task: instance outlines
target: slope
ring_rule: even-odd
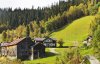
[[[81,41],[85,39],[88,35],[89,33],[89,29],[91,21],[92,20],[94,19],[94,16],[87,16],[82,18],[81,18],[74,21],[72,22],[74,23],[72,23],[67,26],[66,26],[60,30],[51,34],[50,36],[57,39],[64,39],[62,40],[66,43],[63,45],[67,46],[65,45],[69,46],[67,45],[73,45],[73,41]],[[57,55],[53,56],[52,56],[44,58],[31,61],[24,61],[25,64],[30,64],[35,63],[33,64],[41,63],[50,64],[54,64],[56,61],[56,57]],[[57,53],[58,52],[62,52],[63,54],[63,50],[67,49],[65,48],[56,48]],[[50,52],[49,50],[48,52]],[[69,44],[70,43],[72,44]]]
[[[74,21],[63,29],[60,30],[51,34],[51,37],[58,39],[56,40],[62,39],[64,39],[62,40],[66,43],[63,45],[70,45],[75,41],[81,42],[83,40],[88,36],[90,28],[89,30],[90,26],[91,21],[94,19],[94,16],[87,16],[82,18],[81,18]]]

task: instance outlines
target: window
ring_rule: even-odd
[[[50,39],[47,39],[43,42],[54,42]]]
[[[50,42],[49,46],[55,46],[55,44],[51,43]]]

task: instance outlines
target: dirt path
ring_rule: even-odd
[[[89,56],[87,59],[89,60],[91,64],[100,64],[99,60],[97,59],[93,56]]]
[[[50,52],[57,54],[59,53],[55,51],[55,48],[49,48]]]

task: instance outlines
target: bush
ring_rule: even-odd
[[[56,64],[80,64],[82,60],[82,55],[80,55],[79,50],[79,48],[72,48],[65,50],[64,53],[63,53],[59,56],[57,56],[56,60]]]
[[[57,44],[58,43],[60,47],[62,47],[64,43],[62,39],[58,40]]]
[[[0,64],[23,64],[21,60],[17,59],[15,59],[11,60],[5,57],[1,60],[0,59]]]
[[[99,55],[100,55],[99,50],[100,52],[100,15],[97,15],[94,21],[92,22],[91,26],[91,30],[93,37],[93,39],[92,46],[94,50],[94,54],[95,56],[100,58]]]

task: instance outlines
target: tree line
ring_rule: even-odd
[[[84,0],[80,0],[80,2],[80,4],[76,4],[73,2],[79,2],[79,1],[74,0],[72,1],[68,0],[67,2],[65,1],[60,1],[59,4],[53,5],[51,7],[47,7],[40,9],[42,8],[34,9],[35,8],[29,9],[20,10],[22,9],[16,9],[12,11],[13,10],[9,8],[4,11],[1,11],[6,13],[1,13],[0,20],[0,30],[2,33],[2,41],[12,41],[17,38],[20,37],[24,37],[29,35],[29,36],[33,38],[36,37],[45,37],[49,35],[50,33],[59,29],[70,23],[74,20],[79,18],[90,14],[89,12],[90,8],[94,5],[91,4],[91,1],[88,1],[86,4],[82,1]],[[44,15],[49,15],[48,14],[50,14],[50,16],[46,16]],[[49,13],[47,14],[46,14],[45,11]],[[38,14],[36,13],[37,11],[38,13]],[[3,14],[4,16],[1,15]],[[44,13],[42,13],[43,11]],[[43,14],[40,14],[41,13]]]
[[[51,7],[45,7],[43,8],[39,7],[36,9],[35,10],[33,5],[31,9],[28,9],[26,8],[22,10],[21,8],[17,8],[13,10],[11,9],[13,8],[8,8],[0,9],[0,27],[1,31],[5,29],[9,29],[7,28],[12,29],[13,29],[19,26],[20,25],[24,24],[25,25],[29,24],[31,21],[36,21],[37,23],[41,21],[41,20],[45,20],[45,21],[50,17],[58,14],[59,12],[61,14],[62,13],[68,9],[69,8],[69,4],[71,4],[65,1],[59,1],[59,3],[52,4]]]
[[[71,23],[72,21],[81,17],[85,16],[89,14],[87,5],[85,5],[81,3],[81,4],[77,6],[75,5],[76,6],[71,6],[68,11],[64,12],[62,15],[58,14],[57,16],[53,17],[52,17],[49,19],[48,20],[45,25],[46,31],[50,32],[55,31],[60,28],[61,28],[67,24]]]
[[[45,7],[43,8],[39,7],[36,9],[35,10],[33,5],[31,9],[28,9],[26,8],[22,10],[21,8],[17,8],[13,10],[11,9],[13,8],[8,8],[0,9],[0,32],[4,31],[2,30],[10,29],[14,29],[20,25],[25,24],[26,25],[30,23],[32,21],[36,21],[37,23],[41,21],[42,20],[47,21],[49,17],[50,19],[51,15],[53,17],[56,15],[61,14],[65,11],[69,10],[70,5],[71,6],[78,5],[81,3],[87,4],[87,1],[92,3],[97,2],[99,1],[97,0],[69,0],[67,1],[59,0],[59,2],[51,5],[51,7]]]

